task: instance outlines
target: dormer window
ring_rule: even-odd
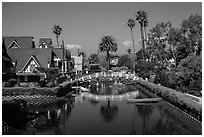
[[[16,40],[14,40],[8,47],[8,49],[15,48],[21,49],[19,48],[21,48],[19,44],[18,44]]]
[[[48,48],[46,43],[44,42],[43,42],[38,46],[41,48]]]

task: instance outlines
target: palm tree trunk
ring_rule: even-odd
[[[107,54],[108,66],[108,71],[110,68],[110,60],[109,55],[110,57],[109,52],[107,49]]]
[[[144,25],[140,24],[141,30],[141,40],[143,53],[143,58],[145,58],[144,47],[144,37],[143,30],[143,26]]]
[[[57,43],[58,49],[59,47],[58,36],[59,35],[56,35]]]
[[[63,77],[64,75],[65,70],[64,57],[64,41],[62,41],[62,45],[63,55],[63,62],[62,60],[63,64]]]
[[[136,57],[135,48],[134,39],[132,29],[131,27],[131,33],[133,44],[134,56],[134,62],[133,60],[134,70],[135,68],[135,61]]]
[[[144,25],[144,35],[145,43],[144,47],[147,48],[146,41],[147,41],[146,28]]]
[[[133,47],[134,53],[135,55],[135,47],[133,34],[132,29],[131,27],[131,34],[133,43]]]

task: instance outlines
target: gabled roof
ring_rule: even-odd
[[[43,43],[41,42],[45,42],[45,44],[49,47],[52,43],[52,39],[50,38],[40,38],[39,42],[39,46]]]
[[[54,53],[62,60],[63,58],[63,52],[62,48],[53,48]],[[65,49],[64,50],[64,59],[67,60],[71,60],[71,52],[69,50]]]
[[[34,49],[12,49],[8,50],[8,53],[14,63],[15,62],[17,61],[16,71],[17,69],[17,71],[21,71],[31,57],[31,56],[35,56],[35,58],[41,67],[43,67],[47,68],[48,60],[49,58],[49,61],[51,60],[53,52],[52,49],[41,49],[38,48]],[[48,62],[50,63],[52,62]]]
[[[13,36],[9,37],[11,36],[4,36],[3,38],[5,43],[6,49],[8,49],[10,45],[14,42],[15,42],[19,45],[21,49],[28,49],[35,48],[34,39],[34,37],[19,37],[15,36],[17,37]]]
[[[40,65],[35,55],[32,55],[26,63],[22,69],[22,71],[28,66],[32,59],[33,61],[34,59],[35,65],[36,63],[39,68],[40,66]]]

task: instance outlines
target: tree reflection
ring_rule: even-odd
[[[138,105],[137,108],[138,113],[143,119],[143,126],[142,130],[143,128],[142,133],[145,134],[146,132],[146,128],[145,130],[146,126],[146,120],[149,119],[150,115],[153,113],[153,106],[149,105]]]
[[[135,125],[135,115],[136,105],[134,108],[133,121],[132,126],[132,130],[130,131],[130,135],[136,135],[136,132],[134,127]]]
[[[109,99],[106,105],[102,105],[100,111],[101,114],[103,118],[106,122],[110,122],[111,121],[115,118],[117,117],[118,111],[118,107],[116,105],[112,105],[111,106],[110,101]]]
[[[100,101],[92,100],[90,98],[89,102],[93,105],[97,105],[99,102]]]

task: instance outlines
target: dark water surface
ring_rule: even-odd
[[[143,135],[141,134],[151,135],[158,134],[162,135],[185,134],[201,134],[202,129],[201,125],[173,107],[167,103],[163,101],[156,103],[146,104],[142,104],[128,103],[125,101],[114,100],[109,103],[106,101],[98,101],[90,100],[86,98],[82,98],[79,96],[70,98],[67,102],[59,102],[54,104],[37,106],[30,106],[29,109],[30,112],[36,112],[41,115],[38,120],[34,121],[30,121],[25,124],[21,129],[15,128],[10,127],[4,134],[34,134],[39,135],[58,134],[62,134],[66,135],[70,134],[75,135],[121,135],[136,134]],[[145,99],[145,95],[140,91],[139,92]],[[128,89],[133,87],[123,87]]]

